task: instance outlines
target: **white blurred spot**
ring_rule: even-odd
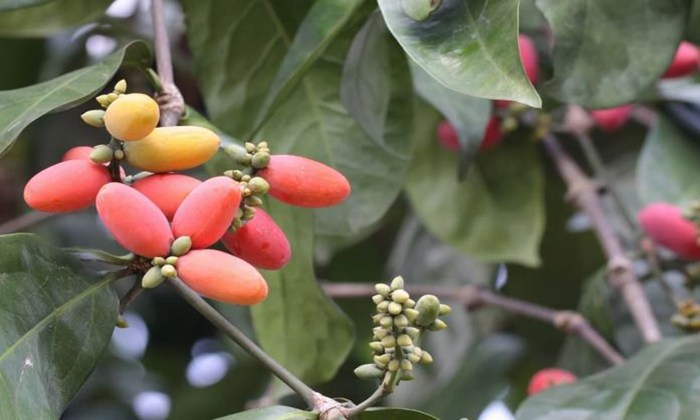
[[[508,270],[506,264],[500,263],[502,264],[499,264],[496,276],[495,283],[495,289],[498,290],[502,289],[507,283],[508,279]]]
[[[106,13],[108,16],[116,18],[126,18],[132,16],[136,10],[140,0],[115,0],[110,6],[107,10]]]
[[[168,395],[161,392],[153,391],[146,391],[138,394],[134,397],[132,404],[133,410],[140,419],[145,420],[162,420],[167,418],[171,409],[171,401]]]
[[[93,59],[99,59],[104,57],[111,53],[117,47],[117,42],[113,38],[101,35],[92,35],[87,39],[86,44],[86,49],[89,56]]]
[[[509,409],[501,400],[495,401],[489,404],[480,415],[477,420],[514,420],[515,418],[512,413]]]
[[[571,232],[581,232],[586,231],[591,229],[591,224],[589,218],[585,214],[581,212],[576,212],[567,222],[567,229]]]
[[[145,323],[141,317],[132,313],[125,313],[124,318],[130,326],[127,328],[115,328],[111,338],[111,348],[114,354],[125,359],[137,359],[143,356],[147,346],[149,338],[149,332]]]
[[[197,356],[189,363],[186,374],[188,382],[193,386],[199,388],[210,386],[217,383],[225,376],[233,362],[232,357],[227,353],[220,352],[216,353],[210,353]]]

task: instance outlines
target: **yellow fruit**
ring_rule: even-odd
[[[158,104],[150,96],[138,93],[121,95],[112,103],[108,107],[104,114],[104,123],[107,130],[113,137],[123,141],[130,141],[139,140],[150,134],[156,127],[158,123],[160,115]]]
[[[215,155],[219,147],[220,139],[217,134],[208,129],[194,126],[176,126],[174,127],[160,127],[153,130],[151,134],[136,142],[128,142],[123,145],[127,163],[139,169],[157,173],[191,169],[206,162]]]

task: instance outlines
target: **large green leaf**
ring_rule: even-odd
[[[291,92],[311,66],[316,61],[362,3],[362,0],[319,0],[311,8],[301,24],[268,91],[257,120],[258,125],[267,120],[285,97]]]
[[[0,11],[5,11],[35,6],[57,0],[0,0]]]
[[[403,10],[408,1],[379,0],[379,5],[389,28],[407,53],[434,78],[447,87],[461,93],[484,98],[514,100],[535,107],[541,107],[541,99],[527,78],[520,62],[517,39],[518,31],[518,10],[519,0],[442,0],[434,11],[425,20],[414,20]]]
[[[436,417],[420,411],[416,410],[401,408],[371,408],[364,411],[356,417],[360,420],[438,420]]]
[[[66,406],[93,370],[107,345],[117,317],[118,303],[116,294],[110,287],[111,278],[97,279],[86,273],[77,261],[31,234],[0,235],[0,332],[0,418],[10,420],[59,418]]]
[[[646,348],[629,360],[624,365],[584,379],[574,384],[555,387],[529,399],[520,407],[515,418],[519,420],[581,420],[585,419],[612,420],[660,419],[669,420],[695,419],[700,411],[700,401],[697,397],[697,382],[700,375],[700,358],[697,351],[700,346],[700,335],[679,339],[668,339]]]
[[[273,407],[268,407],[250,410],[219,418],[218,420],[299,420],[308,419],[312,420],[318,418],[318,414],[307,411],[303,411],[295,408],[283,406],[271,406]]]
[[[698,168],[700,168],[700,142],[686,133],[665,116],[659,114],[654,125],[648,134],[638,164],[637,184],[639,196],[643,204],[647,204],[651,202],[662,201],[684,205],[700,198],[700,184],[696,179]]]
[[[406,190],[414,209],[430,232],[442,240],[463,252],[489,262],[515,262],[531,266],[539,265],[538,251],[544,227],[544,178],[535,145],[523,139],[507,139],[492,150],[478,155],[464,183],[456,180],[457,153],[442,150],[434,136],[423,136],[420,140],[407,179]]]
[[[687,0],[658,1],[654,0],[624,1],[596,0],[537,0],[537,4],[554,30],[555,45],[553,55],[554,77],[547,85],[553,96],[562,101],[576,103],[592,108],[610,107],[634,101],[660,77],[671,61],[677,46],[684,34],[689,5]]]
[[[19,37],[44,37],[94,21],[101,16],[113,0],[57,0],[48,2],[41,2],[33,1],[37,5],[16,10],[4,11],[0,13],[0,36]]]
[[[70,108],[85,101],[100,91],[116,72],[122,64],[146,65],[151,59],[147,47],[142,42],[134,42],[114,53],[99,64],[73,71],[57,78],[38,84],[18,89],[0,92],[0,158],[8,151],[24,128],[37,119],[50,112]]]
[[[351,321],[321,291],[316,281],[313,268],[312,252],[313,248],[312,216],[308,209],[293,208],[271,201],[268,205],[269,212],[284,231],[290,240],[292,248],[292,260],[282,271],[264,272],[271,292],[263,303],[252,307],[253,322],[259,342],[271,356],[304,380],[310,383],[324,382],[331,379],[348,354],[353,344],[354,327]]]

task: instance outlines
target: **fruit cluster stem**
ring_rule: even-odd
[[[185,109],[184,100],[179,90],[175,84],[172,63],[170,47],[164,16],[164,0],[151,0],[151,15],[153,24],[156,61],[157,68],[162,88],[157,98],[161,109],[160,126],[173,126],[177,125]]]
[[[33,211],[26,213],[0,224],[0,235],[8,234],[23,231],[33,226],[41,223],[60,214],[61,213],[48,213]]]
[[[487,306],[496,307],[512,314],[524,316],[545,322],[566,333],[577,335],[584,340],[612,365],[624,364],[625,358],[598,333],[582,315],[572,311],[556,310],[520,300],[500,295],[480,286],[468,285],[460,287],[431,285],[424,286],[407,286],[406,290],[412,294],[432,294],[440,298],[451,299],[456,299],[468,310],[474,310]],[[371,296],[376,292],[371,284],[355,283],[323,283],[323,289],[327,295],[333,298],[355,298]]]
[[[652,343],[662,339],[658,324],[641,284],[633,269],[632,264],[603,209],[603,205],[596,185],[581,169],[578,165],[561,146],[555,137],[549,135],[542,138],[542,143],[555,164],[561,176],[568,186],[568,197],[590,220],[601,245],[608,259],[608,282],[614,288],[619,290],[645,342]]]

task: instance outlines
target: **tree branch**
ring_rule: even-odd
[[[154,39],[156,58],[156,63],[162,89],[158,94],[156,98],[160,106],[161,111],[160,126],[173,126],[177,125],[185,109],[184,100],[180,91],[174,83],[174,78],[170,47],[164,16],[164,0],[151,0],[151,11],[154,33]]]
[[[433,294],[440,298],[458,300],[468,310],[474,310],[487,306],[497,307],[512,314],[520,315],[545,322],[566,333],[578,335],[584,340],[609,362],[614,365],[622,364],[625,359],[598,333],[582,315],[572,311],[556,310],[498,294],[479,286],[469,285],[460,287],[446,286],[409,286],[405,289],[412,294]],[[373,285],[364,283],[323,283],[322,287],[326,294],[333,298],[351,298],[372,296],[375,292]]]
[[[595,184],[591,180],[561,146],[553,136],[549,135],[541,140],[546,150],[555,163],[560,174],[568,186],[568,198],[581,210],[585,213],[591,222],[608,260],[608,281],[613,288],[619,289],[645,342],[650,343],[655,342],[661,339],[661,334],[649,302],[644,292],[640,282],[633,270],[632,263],[626,255],[621,243],[603,210],[603,206]]]
[[[59,214],[55,213],[47,213],[32,211],[0,224],[0,234],[7,234],[22,231],[30,227],[43,222]]]

